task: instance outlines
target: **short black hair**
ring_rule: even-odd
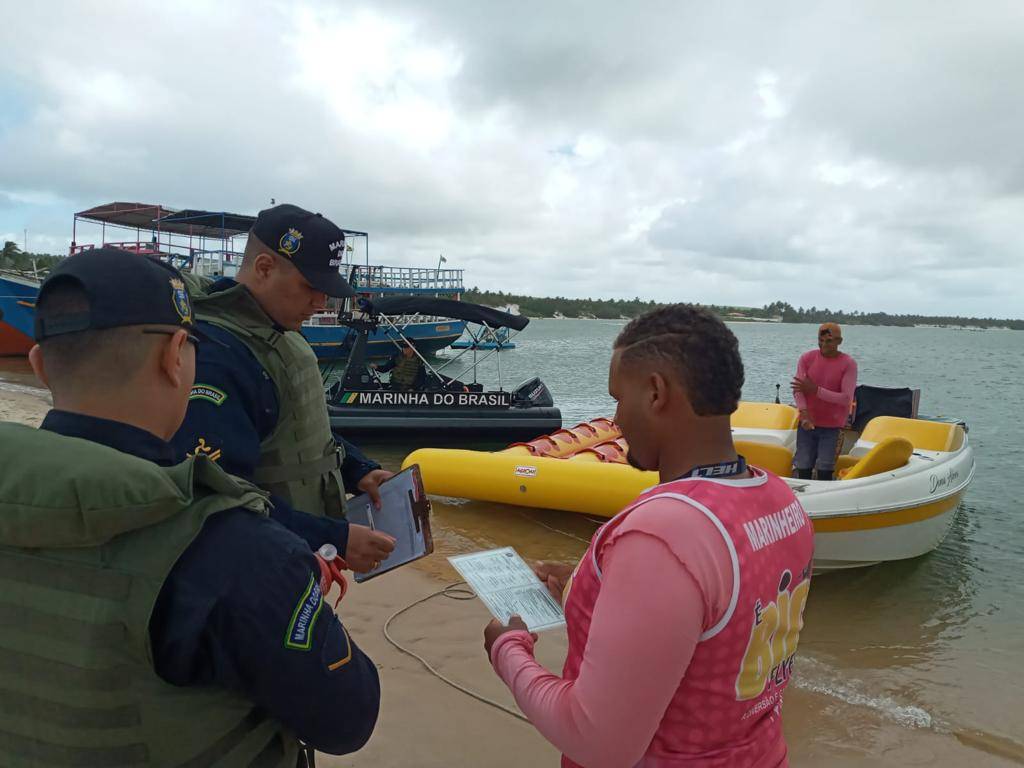
[[[107,329],[89,329],[45,338],[39,342],[51,389],[57,394],[72,387],[87,389],[94,386],[112,386],[128,380],[141,366],[153,345],[153,337],[143,335],[137,326],[123,326]],[[40,298],[36,307],[36,315],[44,321],[90,311],[90,303],[85,291],[76,280],[63,279],[50,285]]]
[[[717,316],[705,308],[688,304],[674,304],[657,309],[633,319],[622,329],[613,347],[621,352],[621,362],[657,359],[666,362],[676,371],[696,414],[702,416],[728,415],[736,411],[745,377],[736,337]]]

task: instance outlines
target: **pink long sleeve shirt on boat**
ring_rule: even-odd
[[[595,606],[586,651],[578,679],[570,681],[551,673],[533,658],[533,641],[527,632],[511,632],[499,637],[490,653],[495,670],[512,691],[522,711],[550,742],[588,768],[632,766],[645,752],[691,660],[701,634],[720,620],[728,608],[733,590],[731,560],[724,539],[712,523],[698,514],[693,517],[686,553],[675,553],[660,539],[640,529],[646,522],[661,517],[659,506],[678,515],[676,502],[656,500],[621,526],[604,555],[601,592]]]
[[[800,392],[793,393],[798,409],[807,411],[815,425],[821,427],[841,427],[846,424],[857,381],[857,365],[853,358],[843,352],[834,357],[825,357],[817,348],[803,354],[799,359],[796,376],[800,378],[809,378],[819,387],[815,394],[806,396]]]

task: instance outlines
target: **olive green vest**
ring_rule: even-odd
[[[167,574],[210,516],[237,506],[265,516],[267,500],[255,487],[231,477],[203,456],[166,468],[92,442],[13,424],[0,424],[0,641],[0,766],[296,766],[298,742],[282,725],[236,693],[213,687],[180,687],[167,684],[155,673],[149,637],[149,619]]]
[[[393,389],[405,390],[412,389],[420,368],[420,360],[414,355],[410,357],[400,354],[390,375],[390,387]]]
[[[283,498],[299,510],[318,515],[343,516],[345,492],[340,470],[344,454],[332,436],[320,371],[315,354],[300,332],[279,330],[245,286],[239,284],[227,290],[208,294],[205,290],[209,283],[202,284],[193,276],[189,284],[197,317],[230,331],[248,347],[273,382],[278,397],[279,413],[276,427],[260,444],[260,460],[253,479],[258,486]]]

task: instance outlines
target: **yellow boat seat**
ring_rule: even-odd
[[[835,467],[836,476],[855,465],[859,461],[861,457],[855,456],[848,454],[841,454],[837,459]]]
[[[850,480],[893,471],[907,464],[914,449],[914,445],[905,437],[891,436],[883,439],[853,465],[839,472],[840,480]]]
[[[763,469],[781,477],[791,477],[793,455],[791,451],[781,446],[765,443],[739,440],[735,442],[736,452],[744,457],[749,464]]]
[[[731,416],[731,427],[736,428],[749,428],[783,430],[791,430],[797,427],[798,411],[791,406],[783,404],[750,402],[741,401],[738,405],[737,409]]]
[[[916,450],[924,450],[949,452],[957,450],[962,447],[964,439],[964,429],[957,424],[888,416],[879,416],[869,421],[861,435],[861,440],[878,443],[891,436],[899,436],[909,441]]]

